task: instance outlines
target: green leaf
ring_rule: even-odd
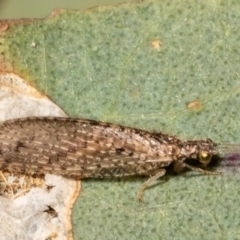
[[[239,28],[240,6],[236,1],[173,1],[161,0],[122,5],[118,7],[105,7],[82,12],[61,10],[49,19],[9,23],[9,28],[3,37],[2,52],[9,69],[19,73],[31,80],[32,84],[52,98],[69,116],[95,119],[123,124],[177,135],[182,138],[210,138],[218,142],[240,142],[240,92],[239,69],[240,33]],[[205,176],[190,172],[177,176],[163,177],[157,185],[145,191],[144,202],[140,204],[136,202],[136,195],[143,180],[139,178],[125,181],[84,181],[82,193],[73,210],[73,220],[75,239],[194,239],[240,239],[240,217],[239,210],[240,179],[237,174],[229,173],[222,176]]]

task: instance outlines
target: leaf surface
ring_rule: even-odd
[[[25,76],[32,84],[52,98],[69,116],[95,119],[128,125],[155,131],[161,131],[187,139],[200,138],[210,138],[214,141],[240,143],[240,117],[239,113],[240,97],[239,62],[240,36],[239,25],[240,5],[233,1],[202,1],[197,3],[189,0],[183,1],[173,1],[161,0],[122,5],[115,7],[104,7],[83,12],[61,10],[48,19],[25,22],[11,22],[5,35],[1,37],[1,49],[8,71],[15,71]],[[155,186],[145,191],[144,202],[140,204],[136,202],[136,194],[143,180],[139,178],[126,181],[84,181],[82,193],[73,210],[74,235],[76,239],[193,239],[240,239],[238,201],[240,192],[240,176],[231,173],[220,176],[206,176],[188,172],[178,176],[166,176]]]

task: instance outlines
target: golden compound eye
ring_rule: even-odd
[[[207,153],[208,152],[200,152],[199,157],[199,161],[205,166],[206,166],[210,163],[212,155]]]

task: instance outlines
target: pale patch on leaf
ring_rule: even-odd
[[[9,173],[1,173],[0,182],[0,216],[1,222],[0,235],[2,239],[72,239],[71,212],[72,206],[79,192],[80,183],[77,181],[66,179],[60,176],[46,175],[44,179],[36,179],[30,176],[16,175]],[[66,114],[56,105],[17,75],[12,73],[0,73],[0,120],[3,121],[9,119],[36,116],[55,116],[66,117]]]
[[[43,95],[34,88],[27,83],[21,78],[15,74],[11,73],[1,73],[0,76],[0,122],[8,119],[33,116],[66,116],[64,112],[55,104],[48,99],[45,95]]]

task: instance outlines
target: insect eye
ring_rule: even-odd
[[[207,153],[208,152],[200,152],[199,157],[199,161],[205,166],[206,166],[210,163],[212,155]]]

